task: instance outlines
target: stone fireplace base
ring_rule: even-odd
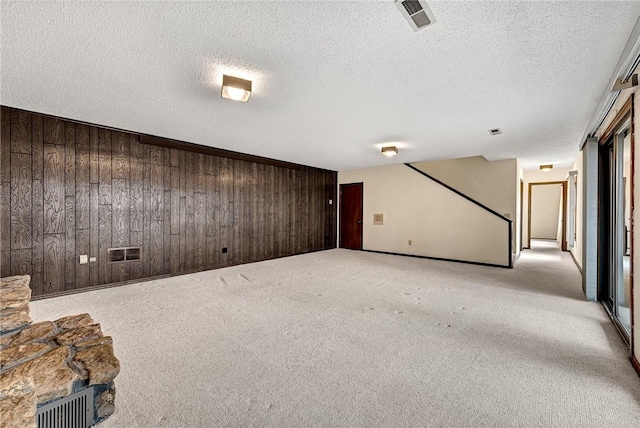
[[[91,426],[114,412],[115,392],[114,379],[120,371],[119,360],[114,356],[112,338],[103,334],[99,324],[95,322],[88,313],[32,324],[28,314],[28,302],[30,298],[29,276],[18,276],[0,279],[0,404],[0,427],[36,427],[36,414],[37,408],[90,387],[94,388],[94,416]]]

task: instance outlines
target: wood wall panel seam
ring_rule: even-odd
[[[65,199],[65,218],[66,222],[65,233],[65,290],[75,289],[76,271],[76,230],[75,225],[76,221],[75,216],[75,196],[67,196]]]
[[[13,250],[22,249],[27,249],[32,247],[32,181],[31,154],[17,153],[12,153],[11,170],[11,193],[10,198],[11,226],[11,247]]]
[[[64,147],[60,145],[44,144],[44,178],[43,182],[44,188],[43,196],[44,206],[44,234],[57,234],[64,233],[65,225],[64,214],[65,216],[64,205],[65,190],[64,187]]]
[[[60,119],[48,117],[44,117],[44,144],[64,145],[64,139],[63,135],[64,131],[64,122]]]
[[[11,153],[20,153],[30,155],[32,154],[32,115],[25,112],[17,111],[11,111]]]
[[[32,174],[34,180],[43,179],[43,166],[44,152],[43,154],[44,128],[43,117],[40,115],[34,115],[32,118]]]

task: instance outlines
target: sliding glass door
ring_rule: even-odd
[[[601,201],[605,202],[601,207],[601,249],[602,253],[601,264],[601,276],[600,299],[611,314],[614,320],[628,339],[631,329],[630,295],[631,291],[631,206],[631,158],[632,150],[631,146],[630,125],[628,121],[615,131],[601,150],[603,168],[601,168]]]

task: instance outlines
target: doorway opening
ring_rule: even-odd
[[[543,182],[529,183],[528,202],[527,248],[531,248],[531,240],[533,239],[553,241],[557,242],[562,251],[567,251],[567,237],[566,224],[567,202],[567,185],[566,181],[551,181]]]

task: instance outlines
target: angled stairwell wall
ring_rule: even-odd
[[[363,182],[363,250],[384,252],[507,267],[512,267],[511,246],[511,222],[444,186],[406,165],[391,166],[339,172],[338,179],[340,184]],[[383,214],[383,225],[374,225],[373,214]]]
[[[520,190],[518,174],[518,163],[516,159],[497,160],[491,161],[482,156],[412,163],[413,166],[466,195],[501,214],[507,216],[513,220],[514,231],[513,236],[513,245],[514,253],[518,253],[520,246]]]

